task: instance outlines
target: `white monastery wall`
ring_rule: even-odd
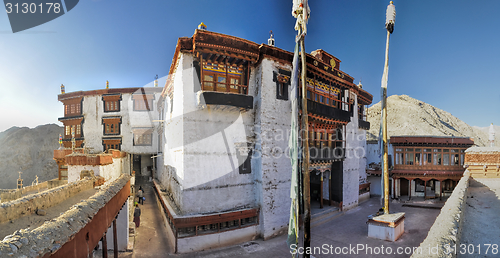
[[[358,114],[356,108],[352,113],[351,121],[345,126],[346,134],[346,157],[343,163],[343,209],[346,210],[358,206],[359,186],[359,181],[361,170],[365,171],[365,165],[361,166],[361,161],[364,154],[363,142],[365,131],[358,129]],[[357,107],[357,95],[354,98],[354,107]],[[363,135],[359,132],[363,131]]]
[[[132,94],[122,94],[122,99],[120,102],[120,111],[116,112],[104,112],[104,104],[102,100],[102,95],[84,96],[82,111],[84,115],[83,131],[85,140],[85,145],[90,148],[93,153],[103,152],[102,137],[118,137],[122,138],[121,150],[126,152],[138,154],[156,153],[157,149],[158,136],[155,132],[153,133],[152,146],[133,146],[133,128],[153,128],[156,126],[152,121],[158,117],[156,102],[159,99],[160,93],[154,93],[155,97],[153,104],[153,111],[133,111],[133,105]],[[120,135],[104,135],[104,127],[102,121],[102,117],[115,117],[120,116],[122,120],[120,127]],[[146,87],[145,91],[148,92]]]
[[[288,142],[291,123],[291,100],[281,100],[276,98],[276,84],[273,80],[273,71],[277,73],[279,68],[286,70],[291,71],[291,65],[283,66],[274,61],[267,59],[263,59],[261,63],[256,76],[258,87],[256,106],[258,106],[256,112],[259,119],[255,126],[260,128],[260,132],[256,136],[256,140],[259,145],[262,174],[261,183],[262,192],[261,201],[261,214],[260,219],[261,235],[266,239],[287,230],[287,226],[289,218],[291,177],[291,166],[288,151]]]
[[[254,197],[253,180],[252,173],[240,174],[239,167],[246,161],[248,146],[253,146],[253,114],[252,110],[246,111],[239,108],[221,105],[217,106],[212,105],[207,106],[198,90],[200,86],[195,70],[192,65],[193,60],[191,55],[184,55],[185,59],[180,63],[183,67],[183,87],[185,94],[183,107],[184,111],[183,127],[185,128],[183,140],[184,152],[184,176],[182,198],[182,209],[184,214],[195,214],[226,211],[240,208],[256,206]]]
[[[173,100],[166,96],[164,104],[165,115],[164,130],[165,137],[163,153],[163,159],[165,167],[165,171],[159,174],[158,178],[160,181],[172,195],[175,203],[181,209],[182,196],[181,192],[184,179],[184,162],[183,153],[184,149],[183,142],[184,123],[183,108],[184,90],[183,83],[184,66],[186,55],[182,53],[180,53],[173,76],[174,91]]]

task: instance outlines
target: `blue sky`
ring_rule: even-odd
[[[63,116],[63,108],[57,97],[61,83],[65,84],[67,92],[104,88],[108,79],[112,88],[143,86],[151,82],[156,74],[162,77],[167,75],[178,38],[192,35],[198,24],[203,21],[209,30],[239,37],[258,43],[266,43],[271,29],[274,33],[277,47],[293,52],[295,19],[291,16],[292,0],[240,1],[206,0],[163,1],[157,0],[142,1],[130,0],[82,0],[73,10],[54,20],[23,32],[12,33],[7,14],[0,11],[0,132],[14,126],[34,126],[50,123],[58,123],[57,118]],[[489,0],[480,2],[459,0],[439,1],[396,1],[396,26],[390,42],[390,60],[388,95],[405,94],[447,111],[469,124],[483,127],[493,123],[500,126],[500,75],[498,62],[500,58],[500,1]],[[355,78],[356,84],[361,78],[365,90],[374,95],[374,103],[378,102],[383,69],[386,34],[384,26],[387,1],[371,0],[310,0],[311,15],[305,44],[307,53],[320,48],[341,59],[340,69]]]

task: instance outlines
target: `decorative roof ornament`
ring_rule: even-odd
[[[60,87],[61,93],[61,94],[65,94],[65,87],[62,83]]]
[[[207,30],[207,26],[202,22],[198,25],[198,29],[203,30]]]
[[[396,14],[395,6],[393,5],[393,1],[390,1],[390,3],[387,8],[386,15],[386,21],[385,25],[387,30],[392,34],[394,29]]]
[[[271,29],[270,34],[270,38],[268,40],[268,45],[271,46],[275,46],[275,39],[273,37],[273,33]]]
[[[158,75],[155,76],[154,87],[158,87]]]
[[[107,79],[106,84],[106,89],[109,89],[109,81]]]
[[[297,20],[295,26],[295,30],[300,31],[302,31],[302,34],[305,35],[307,34],[307,30],[306,25],[310,16],[310,9],[308,5],[308,1],[306,0],[293,0],[292,12],[293,18],[294,16]]]

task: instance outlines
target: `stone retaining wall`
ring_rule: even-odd
[[[8,202],[20,198],[25,194],[29,192],[38,190],[43,189],[49,189],[66,184],[68,180],[58,180],[57,178],[52,180],[42,182],[37,185],[24,187],[21,189],[8,189],[4,190],[4,189],[0,190],[0,202]]]
[[[95,214],[109,202],[127,183],[131,177],[127,175],[123,175],[108,186],[102,188],[95,194],[89,198],[73,206],[67,211],[59,217],[49,221],[37,228],[33,229],[21,229],[10,235],[0,242],[0,257],[11,257],[15,255],[15,257],[43,257],[48,254],[53,254],[69,241],[83,228],[91,221]],[[92,180],[85,179],[86,183],[93,184]]]
[[[86,179],[75,182],[41,192],[26,196],[22,198],[18,198],[12,201],[6,202],[0,204],[0,223],[15,219],[21,216],[34,213],[38,209],[45,209],[56,205],[82,191],[93,188],[94,178],[86,178]]]
[[[420,245],[419,248],[420,253],[414,253],[410,258],[421,258],[456,257],[456,254],[448,251],[447,247],[451,247],[460,245],[460,241],[463,221],[463,217],[465,209],[470,176],[470,172],[466,170],[463,176],[446,202],[431,228],[427,236]]]

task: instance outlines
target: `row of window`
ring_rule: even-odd
[[[425,149],[417,148],[396,148],[395,161],[395,165],[410,165],[421,166],[432,165],[455,166],[463,166],[464,162],[464,149],[437,149],[423,148]]]
[[[322,148],[325,147],[331,148],[340,147],[342,146],[343,139],[342,138],[342,130],[338,129],[333,132],[334,133],[329,133],[324,130],[322,131],[309,131],[309,146],[312,147]]]
[[[133,99],[133,111],[149,111],[153,110],[153,99]],[[103,100],[104,104],[104,112],[120,112],[120,100]],[[64,107],[65,116],[81,115],[81,103],[74,104],[65,104]]]

